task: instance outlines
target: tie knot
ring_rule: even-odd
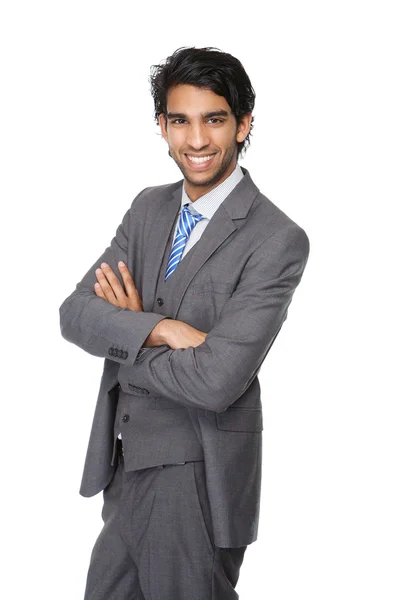
[[[181,214],[179,225],[179,231],[184,237],[188,238],[191,231],[197,223],[201,220],[205,218],[204,216],[197,212],[193,213],[190,211],[187,205],[184,205],[182,209]]]
[[[203,216],[192,207],[192,212],[189,208],[189,205],[187,204],[186,203],[183,207],[183,212],[184,210],[186,214],[190,215],[195,218],[203,218]]]

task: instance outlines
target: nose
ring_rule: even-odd
[[[210,140],[209,135],[207,129],[203,124],[194,123],[189,126],[188,130],[187,139],[187,144],[195,150],[200,150],[205,147],[209,146]]]

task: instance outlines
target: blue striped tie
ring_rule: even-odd
[[[174,242],[171,251],[166,273],[165,281],[171,275],[179,263],[181,259],[186,243],[192,230],[197,223],[205,217],[198,213],[197,214],[193,214],[189,211],[187,203],[182,209],[178,226]]]

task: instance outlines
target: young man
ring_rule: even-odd
[[[239,597],[235,589],[246,547],[257,539],[260,502],[263,421],[258,372],[281,327],[308,260],[309,242],[306,232],[261,193],[246,169],[239,166],[237,159],[249,141],[255,94],[244,68],[235,57],[211,48],[180,48],[161,65],[154,66],[151,82],[156,118],[171,155],[184,176],[176,183],[145,188],[133,201],[110,244],[60,307],[61,332],[64,338],[105,361],[80,492],[85,497],[104,491],[103,528],[92,552],[84,600],[230,600]]]

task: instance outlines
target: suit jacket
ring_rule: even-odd
[[[246,168],[242,167],[244,177],[220,205],[200,239],[179,264],[172,299],[166,310],[157,304],[155,295],[157,280],[168,238],[180,208],[183,179],[172,184],[149,187],[138,194],[125,214],[110,244],[60,306],[61,336],[91,354],[105,359],[80,490],[82,496],[94,496],[111,481],[115,468],[111,463],[115,438],[113,429],[120,386],[140,402],[152,402],[155,410],[172,405],[186,407],[203,446],[207,487],[211,511],[215,544],[222,547],[236,547],[250,544],[257,539],[261,493],[263,416],[258,372],[285,320],[294,292],[300,281],[309,256],[309,239],[304,230],[259,191]],[[116,307],[94,293],[95,270],[103,261],[108,263],[123,284],[117,264],[120,259],[127,264],[143,303],[143,312]],[[207,333],[205,341],[198,346],[173,350],[167,345],[143,349],[142,344],[157,323],[165,317],[181,320]]]

